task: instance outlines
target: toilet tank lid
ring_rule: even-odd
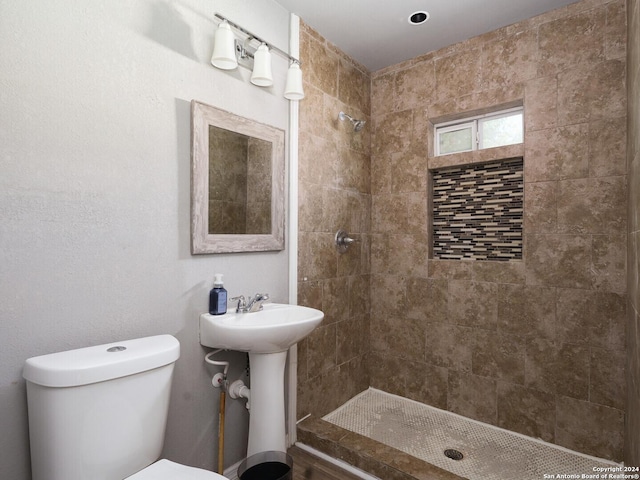
[[[70,387],[100,382],[138,373],[167,365],[174,362],[179,358],[180,350],[180,345],[177,339],[170,335],[160,335],[83,348],[40,356],[27,359],[23,371],[23,377],[30,382],[49,387]]]

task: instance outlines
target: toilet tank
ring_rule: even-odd
[[[161,335],[45,355],[28,359],[22,373],[27,382],[27,392],[32,471],[32,480],[113,480],[125,478],[159,459],[163,445],[170,395],[173,367],[180,354],[180,344],[172,335]]]

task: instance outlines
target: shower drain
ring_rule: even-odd
[[[453,460],[462,460],[464,456],[460,451],[453,449],[447,449],[444,451],[444,455],[449,458]]]

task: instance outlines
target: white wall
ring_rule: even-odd
[[[277,302],[288,300],[288,252],[197,256],[190,255],[190,100],[195,99],[287,130],[288,102],[282,98],[287,62],[274,54],[275,87],[264,90],[248,83],[249,70],[222,72],[209,66],[215,24],[213,14],[219,12],[285,50],[288,44],[289,13],[270,0],[0,0],[0,433],[0,479],[25,480],[30,479],[25,387],[20,373],[27,357],[73,348],[162,333],[174,334],[182,344],[182,355],[177,365],[165,454],[169,459],[210,469],[216,465],[218,392],[210,386],[210,371],[203,363],[204,349],[198,343],[198,315],[206,309],[214,272],[223,272],[230,295],[268,291]],[[226,466],[244,456],[248,418],[243,403],[228,401]],[[245,369],[245,355],[233,354],[235,376]]]

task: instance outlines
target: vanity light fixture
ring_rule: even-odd
[[[288,70],[287,75],[284,97],[290,100],[300,100],[304,98],[302,75],[299,63],[295,61],[291,63],[291,64]]]
[[[214,48],[211,60],[212,65],[220,69],[227,70],[232,70],[238,67],[238,62],[236,56],[235,38],[228,22],[223,20],[220,24],[214,38]]]
[[[251,83],[258,86],[265,87],[273,85],[273,79],[271,65],[271,55],[268,46],[264,43],[262,43],[254,54],[254,65],[251,77]]]
[[[234,70],[238,65],[252,69],[251,82],[255,85],[263,87],[273,86],[273,79],[271,67],[271,52],[275,52],[291,61],[287,75],[284,97],[290,100],[301,100],[304,96],[302,81],[302,73],[300,69],[301,61],[283,51],[221,15],[216,12],[215,17],[221,20],[214,38],[214,49],[211,61],[212,65],[223,70]],[[232,28],[245,35],[246,39],[242,41],[235,37]],[[257,47],[250,44],[257,42]]]

